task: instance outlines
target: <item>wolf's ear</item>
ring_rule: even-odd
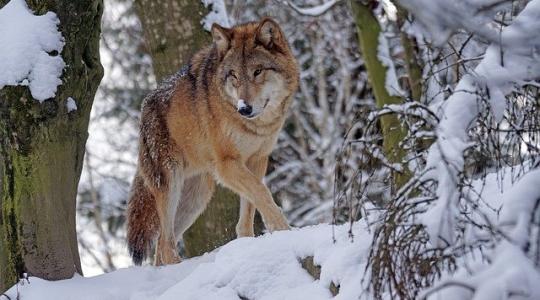
[[[271,50],[276,50],[283,53],[287,46],[286,41],[282,32],[277,22],[272,19],[267,17],[262,20],[261,21],[257,30],[257,41],[263,45],[266,49]]]
[[[231,33],[231,29],[225,28],[215,23],[212,26],[211,31],[212,37],[218,51],[220,58],[224,58],[223,57],[229,48],[230,46]]]

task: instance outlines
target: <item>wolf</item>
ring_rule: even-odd
[[[135,264],[140,265],[149,254],[152,243],[157,238],[154,264],[159,265],[176,263],[180,261],[176,245],[182,235],[205,209],[212,196],[216,182],[240,195],[240,214],[236,229],[237,237],[254,236],[253,225],[255,210],[260,212],[268,231],[287,230],[289,225],[280,208],[276,205],[268,188],[263,182],[269,156],[275,144],[298,86],[299,78],[298,66],[290,47],[278,23],[269,17],[258,21],[227,28],[214,24],[211,29],[213,43],[195,54],[186,66],[165,81],[144,99],[141,113],[138,167],[130,192],[127,213],[127,237],[129,251]]]

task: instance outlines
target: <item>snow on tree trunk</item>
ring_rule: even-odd
[[[201,22],[208,11],[200,1],[184,0],[169,0],[157,2],[150,0],[137,0],[135,3],[137,11],[142,23],[145,36],[153,60],[154,72],[158,81],[180,69],[182,65],[188,62],[191,56],[204,46],[211,43],[210,34],[204,30]],[[235,228],[240,207],[238,196],[227,189],[217,186],[215,193],[206,210],[184,235],[186,254],[189,257],[197,256],[221,246],[236,237]]]
[[[37,15],[42,15],[49,11],[55,12],[60,22],[59,28],[65,41],[61,55],[66,65],[54,98],[49,98],[41,103],[35,100],[26,86],[7,86],[0,89],[0,279],[0,293],[11,286],[25,273],[51,280],[70,278],[75,272],[82,273],[77,245],[75,221],[75,211],[77,188],[83,161],[90,112],[95,93],[103,74],[99,56],[100,23],[103,5],[101,0],[58,1],[49,0],[45,1],[29,1],[29,7]],[[68,108],[69,98],[76,102],[77,110]],[[0,7],[4,7],[9,1],[0,0]]]

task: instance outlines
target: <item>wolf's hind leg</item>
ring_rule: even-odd
[[[159,193],[156,197],[156,207],[160,222],[160,234],[157,245],[156,250],[155,264],[158,265],[172,264],[180,262],[180,258],[178,254],[174,232],[174,222],[177,209],[181,196],[184,183],[184,179],[180,168],[174,168],[170,174],[169,185],[167,193]]]
[[[212,196],[215,188],[215,183],[213,177],[209,174],[205,173],[205,174],[198,175],[185,180],[180,202],[177,209],[175,220],[175,234],[177,242],[181,238],[184,232],[193,224],[200,214],[204,211]]]

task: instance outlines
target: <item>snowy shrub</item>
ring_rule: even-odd
[[[540,1],[438,1],[404,0],[399,3],[411,12],[402,26],[394,27],[379,15],[380,21],[389,30],[400,30],[415,38],[418,55],[423,66],[422,83],[422,96],[419,100],[405,99],[403,105],[391,105],[371,114],[365,134],[344,144],[342,160],[346,161],[352,144],[360,144],[369,160],[382,166],[374,173],[359,168],[356,176],[338,192],[337,199],[350,194],[349,206],[352,219],[360,217],[375,207],[382,212],[376,226],[370,254],[370,264],[364,277],[371,282],[370,289],[377,299],[390,295],[400,298],[415,299],[420,291],[433,285],[437,281],[436,291],[428,290],[426,296],[450,286],[464,293],[443,299],[492,299],[509,295],[518,295],[527,299],[537,299],[535,287],[531,285],[539,276],[538,265],[530,248],[538,239],[537,223],[538,215],[530,205],[522,212],[529,215],[516,231],[531,240],[517,242],[497,225],[505,220],[505,211],[510,209],[521,184],[509,189],[520,178],[530,183],[539,165],[540,133],[538,80],[540,76],[539,51]],[[407,153],[402,163],[390,163],[380,148],[381,137],[376,128],[376,120],[386,114],[396,114],[408,132],[400,145]],[[380,201],[375,201],[365,194],[376,186],[388,187],[389,183],[380,183],[380,173],[400,172],[405,165],[412,172],[411,179],[398,189],[386,188],[387,195]],[[513,270],[502,272],[503,262],[510,253],[515,255],[525,273],[517,277]],[[492,272],[499,272],[497,290],[489,277]],[[512,287],[511,282],[518,280],[523,283]],[[506,192],[502,203],[500,191]]]

